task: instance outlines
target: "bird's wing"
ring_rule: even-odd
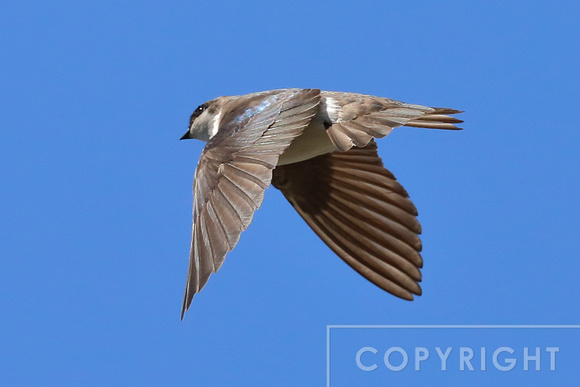
[[[355,147],[345,152],[334,152],[293,164],[278,166],[274,171],[272,184],[279,189],[316,234],[344,261],[371,282],[390,293],[403,299],[412,300],[414,295],[420,295],[421,268],[423,262],[420,253],[422,246],[418,236],[421,232],[421,227],[416,217],[417,211],[404,188],[399,184],[391,172],[385,169],[377,152],[376,144],[372,139],[364,149]]]
[[[189,307],[194,295],[202,289],[211,274],[220,268],[227,254],[237,243],[241,234],[250,224],[255,210],[261,205],[265,189],[270,185],[272,174],[279,157],[295,137],[299,136],[316,113],[320,98],[320,89],[286,89],[259,95],[238,96],[237,105],[244,107],[242,111],[226,112],[220,123],[218,133],[208,143],[202,153],[195,174],[192,236],[189,267],[182,310],[182,316]]]
[[[373,137],[382,138],[389,134],[395,127],[406,126],[436,129],[461,129],[454,125],[463,121],[447,115],[461,113],[461,111],[445,108],[435,108],[418,105],[407,104],[395,100],[353,93],[332,92],[322,91],[321,96],[321,119],[325,120],[328,127],[327,132],[331,140],[338,150],[345,151],[354,146],[365,147]]]

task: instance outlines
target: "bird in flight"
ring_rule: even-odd
[[[451,116],[462,111],[409,104],[390,99],[354,93],[289,88],[235,96],[222,96],[202,104],[191,115],[188,131],[180,139],[197,139],[207,142],[201,154],[195,174],[192,235],[189,265],[181,318],[190,306],[193,296],[203,288],[210,276],[222,266],[227,253],[233,250],[241,235],[251,222],[255,211],[262,203],[265,189],[271,184],[279,189],[310,227],[342,260],[375,285],[400,298],[412,300],[414,295],[421,295],[421,242],[418,236],[421,232],[416,210],[406,191],[383,165],[374,138],[386,137],[395,127],[403,126],[436,129],[461,129],[454,125],[463,121]]]

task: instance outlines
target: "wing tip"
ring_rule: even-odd
[[[180,320],[183,321],[185,314],[188,310],[191,304],[193,296],[191,297],[190,298],[187,291],[186,291],[183,302],[181,311],[181,315]]]
[[[404,288],[405,292],[401,294],[395,294],[388,291],[387,292],[392,294],[393,295],[406,301],[407,301],[411,302],[415,300],[415,297],[418,297],[422,295],[422,289],[420,285],[419,284],[420,280],[416,282],[416,288],[412,289],[405,289]]]

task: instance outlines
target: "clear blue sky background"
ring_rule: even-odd
[[[248,1],[152,1],[130,2],[24,1],[3,3],[0,15],[0,311],[0,385],[324,385],[326,378],[326,325],[332,324],[579,324],[580,134],[578,115],[580,104],[580,3],[576,1],[453,1]],[[425,105],[463,109],[464,132],[452,132],[402,128],[378,143],[384,162],[411,194],[423,224],[424,295],[411,304],[392,297],[357,275],[321,242],[275,189],[267,190],[265,202],[223,267],[194,300],[183,323],[179,318],[189,253],[193,174],[203,142],[178,142],[196,105],[214,97],[285,87],[308,87],[373,94]],[[360,371],[335,382],[354,385]],[[384,368],[368,384],[388,381]],[[442,385],[439,373],[422,384]],[[369,340],[384,352],[385,342]]]

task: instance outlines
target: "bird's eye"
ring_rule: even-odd
[[[190,128],[195,118],[196,118],[200,115],[201,115],[203,111],[207,108],[207,105],[203,104],[199,106],[198,106],[194,112],[192,114],[190,118]]]

